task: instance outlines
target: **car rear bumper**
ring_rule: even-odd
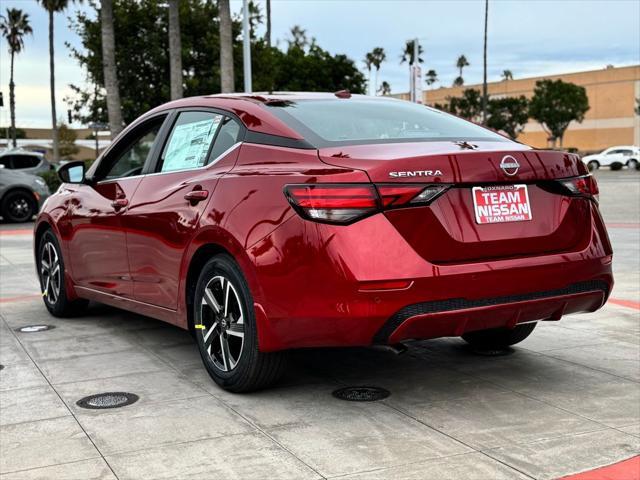
[[[251,287],[254,292],[261,350],[268,351],[289,348],[326,346],[357,346],[398,342],[403,340],[458,336],[470,331],[504,326],[512,327],[519,323],[541,320],[559,320],[563,315],[597,310],[604,304],[613,286],[611,247],[599,214],[594,205],[589,245],[579,251],[471,263],[435,265],[418,256],[382,215],[376,215],[348,227],[320,225],[294,217],[247,251],[255,264],[257,285]],[[374,282],[406,280],[408,286],[396,289],[365,290]]]

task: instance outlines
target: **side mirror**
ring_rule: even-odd
[[[60,179],[63,183],[75,183],[77,184],[85,182],[85,175],[86,167],[84,161],[74,161],[64,165],[58,169],[58,175]]]

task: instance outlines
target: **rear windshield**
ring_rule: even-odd
[[[300,133],[312,144],[317,147],[374,143],[388,143],[432,141],[511,141],[504,137],[472,123],[428,107],[406,101],[387,99],[356,99],[352,98],[271,102],[267,104],[268,108],[289,126]]]

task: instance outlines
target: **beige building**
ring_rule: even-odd
[[[98,154],[108,146],[110,142],[110,136],[109,132],[100,132],[98,138],[98,145],[92,137],[93,130],[83,128],[81,129],[73,129],[76,134],[76,138],[75,144],[78,149],[77,153],[73,155],[64,157],[63,160],[94,160]],[[51,160],[53,156],[52,152],[53,148],[52,141],[52,130],[48,128],[23,128],[26,138],[17,140],[17,146],[22,149],[44,153],[47,159]],[[12,144],[5,138],[0,138],[0,150]]]
[[[559,79],[585,87],[589,100],[590,108],[582,123],[572,122],[565,134],[563,141],[564,148],[575,147],[582,153],[599,151],[614,145],[640,145],[640,116],[635,113],[636,99],[640,97],[640,65],[619,68],[609,67],[603,69],[576,73],[493,82],[488,84],[488,94],[494,98],[525,95],[528,99],[532,96],[536,81],[543,79]],[[444,87],[423,91],[423,103],[432,106],[436,103],[445,103],[448,97],[460,96],[465,88],[483,89],[481,84],[459,87]],[[517,140],[535,147],[544,148],[548,146],[547,135],[539,123],[531,119]],[[402,94],[401,98],[408,99],[408,94]]]

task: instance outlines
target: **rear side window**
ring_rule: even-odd
[[[193,111],[180,113],[173,127],[161,157],[160,171],[165,172],[198,168],[204,166],[207,162],[210,146],[223,119],[223,115],[217,113]]]
[[[214,161],[230,148],[238,142],[241,131],[241,127],[236,121],[229,117],[225,117],[215,138],[214,144],[208,157],[207,164]]]
[[[267,105],[271,112],[300,133],[311,143],[318,147],[354,144],[406,142],[479,140],[505,142],[509,140],[491,131],[464,120],[437,110],[407,101],[374,99],[351,98],[351,99],[328,99],[273,102]]]
[[[40,164],[40,158],[36,156],[32,155],[13,155],[13,169],[19,169],[34,168]]]

